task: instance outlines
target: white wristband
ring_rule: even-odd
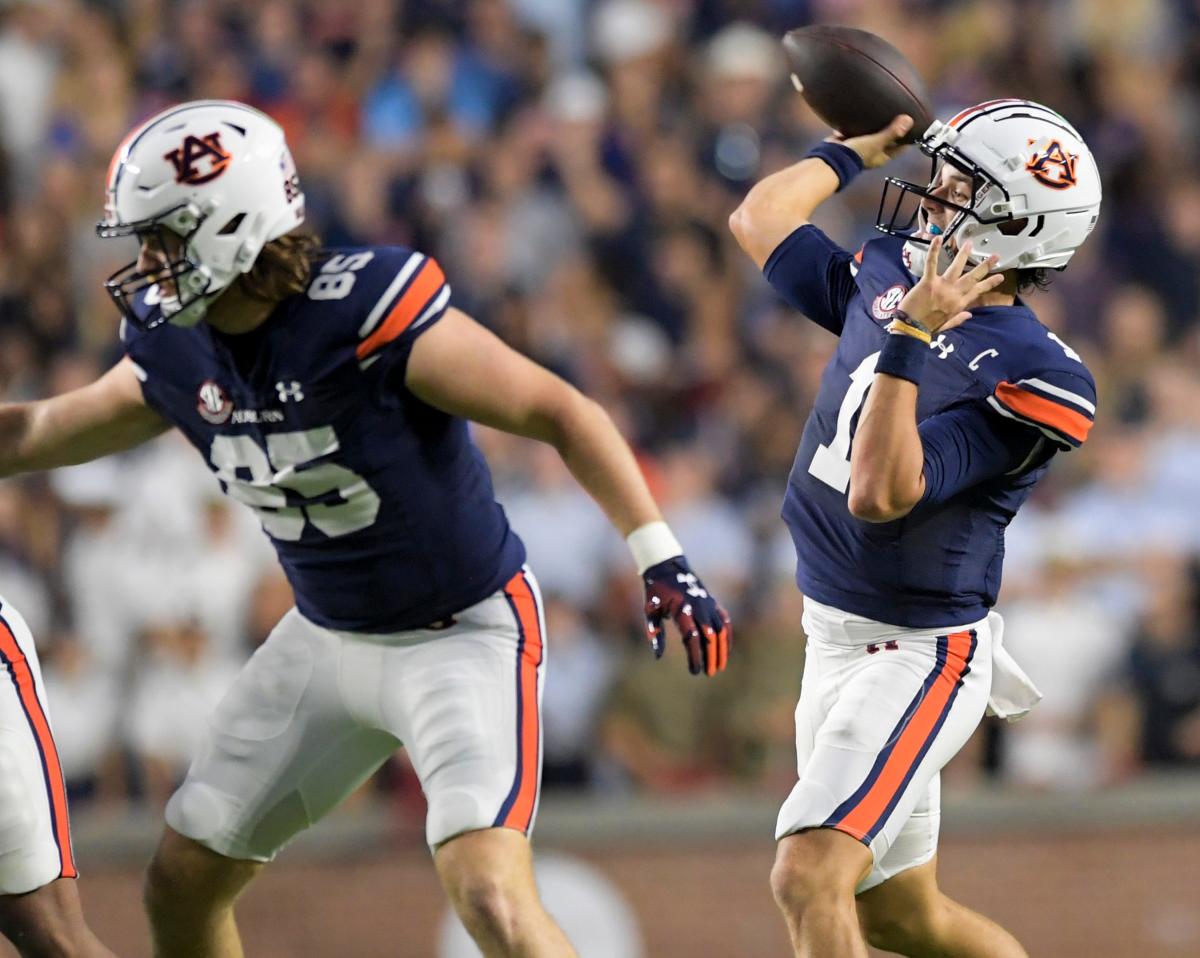
[[[652,566],[671,558],[683,555],[683,549],[665,521],[654,521],[646,524],[636,529],[625,538],[637,566],[640,575]]]

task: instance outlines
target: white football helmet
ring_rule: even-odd
[[[1096,225],[1101,199],[1101,182],[1093,156],[1077,131],[1060,115],[1046,106],[1020,99],[998,99],[963,110],[947,122],[934,121],[917,144],[933,160],[932,180],[927,188],[889,176],[885,182],[876,227],[887,234],[905,237],[904,264],[917,275],[923,270],[931,237],[926,229],[920,199],[930,197],[958,212],[946,228],[940,270],[947,266],[953,254],[950,249],[972,240],[971,263],[978,263],[995,253],[999,258],[994,270],[1041,268],[1062,270]],[[944,162],[972,178],[972,199],[969,207],[932,196]]]
[[[136,261],[112,274],[105,286],[127,320],[144,329],[166,322],[189,327],[203,317],[209,304],[240,275],[250,270],[264,244],[292,230],[304,221],[304,198],[282,128],[266,114],[236,101],[193,101],[163,111],[133,130],[118,148],[109,167],[104,220],[96,227],[99,237],[130,236],[159,243],[169,266],[148,274],[139,272]],[[142,309],[134,310],[134,296],[145,289]],[[163,230],[169,230],[177,239],[168,243]]]

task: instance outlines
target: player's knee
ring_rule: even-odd
[[[770,877],[772,893],[778,906],[787,913],[799,914],[818,901],[852,895],[858,871],[847,855],[838,853],[844,849],[831,841],[832,831],[821,829],[814,829],[786,837],[780,843]]]
[[[207,911],[229,905],[261,866],[256,863],[237,861],[222,856],[187,838],[168,831],[146,870],[143,886],[143,902],[151,919],[161,919],[185,912]]]
[[[462,875],[452,883],[449,891],[456,910],[465,927],[474,934],[484,934],[488,939],[506,941],[514,938],[522,906],[513,891],[495,875],[482,871]]]

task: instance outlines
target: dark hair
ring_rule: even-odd
[[[1023,268],[1017,270],[1017,289],[1019,294],[1027,293],[1035,289],[1042,291],[1048,289],[1051,279],[1048,269],[1043,267]]]
[[[241,287],[246,294],[255,299],[274,302],[304,291],[308,285],[314,263],[320,254],[321,240],[316,234],[308,231],[295,231],[270,241],[264,245],[251,269],[240,278]]]

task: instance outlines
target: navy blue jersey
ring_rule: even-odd
[[[966,624],[982,618],[995,601],[1000,582],[1005,529],[1057,450],[1078,446],[1085,440],[1095,414],[1095,382],[1080,358],[1023,305],[977,308],[965,324],[935,337],[918,393],[917,417],[924,450],[926,492],[911,514],[889,523],[868,523],[851,516],[847,502],[852,437],[887,333],[884,328],[915,279],[901,261],[902,239],[872,240],[855,256],[836,246],[817,228],[806,224],[786,239],[765,264],[764,274],[785,299],[840,337],[836,353],[828,363],[791,472],[783,512],[798,553],[797,581],[804,594],[845,611],[903,627],[930,628]]]
[[[406,248],[328,250],[316,267],[307,293],[286,298],[260,328],[243,335],[223,335],[202,322],[191,329],[165,325],[144,333],[123,325],[122,342],[137,368],[146,402],[186,435],[213,469],[226,493],[255,509],[292,585],[299,612],[324,627],[363,632],[389,632],[430,625],[488,596],[518,572],[525,551],[494,498],[490,473],[463,420],[430,407],[404,388],[404,370],[414,342],[443,316],[451,293],[437,262]]]

